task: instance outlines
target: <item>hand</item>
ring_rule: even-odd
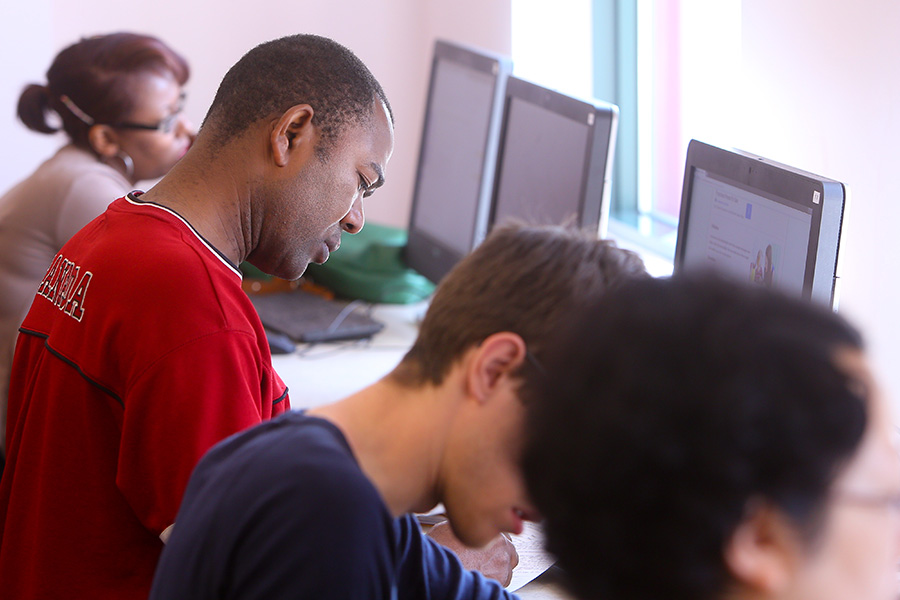
[[[447,521],[434,525],[427,534],[439,543],[456,553],[465,568],[481,572],[484,576],[499,581],[503,586],[507,586],[511,581],[513,568],[518,564],[518,554],[510,539],[504,535],[500,535],[483,548],[478,549],[467,547],[453,534]]]

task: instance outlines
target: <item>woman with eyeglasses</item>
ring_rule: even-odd
[[[133,189],[138,181],[160,178],[186,153],[194,138],[193,128],[181,114],[184,98],[183,87],[189,76],[189,66],[184,58],[155,37],[131,33],[115,33],[85,38],[61,51],[48,69],[46,85],[29,84],[23,91],[18,102],[18,117],[31,130],[49,135],[64,130],[68,142],[30,175],[0,198],[0,321],[0,442],[5,438],[6,403],[10,368],[18,329],[55,254],[72,235],[105,210],[110,203]],[[0,458],[6,445],[0,443]]]

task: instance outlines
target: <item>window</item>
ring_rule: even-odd
[[[673,256],[687,143],[693,138],[720,145],[733,146],[736,108],[743,105],[737,94],[740,66],[740,0],[556,0],[551,5],[542,0],[512,0],[513,56],[516,74],[572,95],[596,98],[618,104],[620,115],[610,211],[610,235],[636,243],[669,259]]]

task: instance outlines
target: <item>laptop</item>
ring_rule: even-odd
[[[282,335],[296,342],[311,343],[363,339],[368,338],[384,329],[384,324],[370,317],[367,312],[372,305],[362,301],[345,301],[326,298],[318,294],[301,289],[291,291],[262,294],[254,294],[249,296],[265,328],[271,332]],[[270,336],[270,344],[278,339]],[[273,344],[273,351],[277,348]]]

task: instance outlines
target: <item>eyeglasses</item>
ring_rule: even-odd
[[[182,93],[179,98],[176,108],[172,113],[154,124],[145,124],[128,121],[124,121],[108,123],[102,123],[114,128],[153,131],[164,133],[171,133],[175,128],[180,118],[183,111],[184,103],[186,95]],[[95,120],[82,110],[66,95],[62,95],[59,100],[77,117],[83,122],[89,126],[97,124]]]
[[[858,492],[836,492],[834,496],[835,500],[862,507],[883,508],[888,508],[896,511],[900,511],[900,493],[867,494]]]
[[[156,131],[163,133],[171,133],[175,128],[182,115],[185,96],[182,92],[176,110],[155,124],[145,124],[126,121],[112,123],[109,125],[115,128],[139,130]]]

